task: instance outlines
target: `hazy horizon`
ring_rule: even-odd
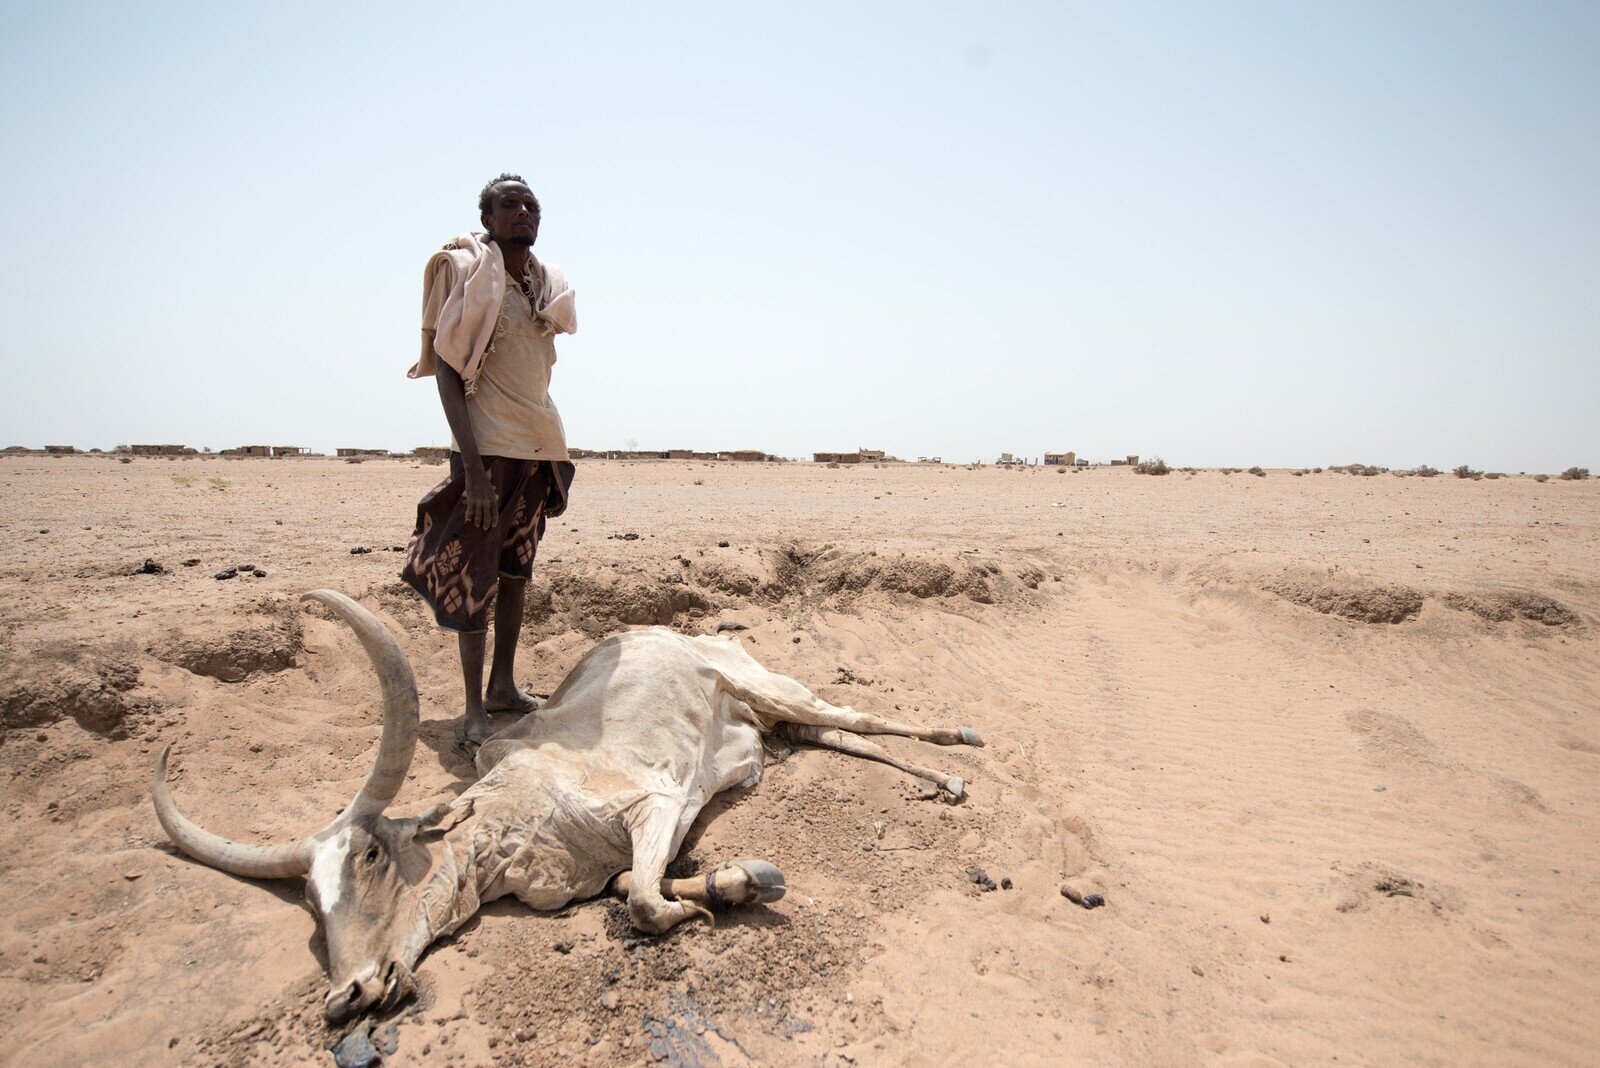
[[[502,169],[524,173],[544,204],[538,254],[562,265],[577,289],[580,333],[561,340],[552,391],[576,448],[757,449],[790,457],[867,447],[958,462],[1071,450],[1091,459],[1159,454],[1175,465],[1301,467],[1354,463],[1535,472],[1600,466],[1600,197],[1600,6],[1580,4],[1245,5],[814,5],[800,11],[725,5],[615,11],[573,5],[443,11],[433,6],[13,6],[0,16],[1,104],[12,147],[1,163],[6,390],[0,445],[179,443],[216,449],[260,443],[403,449],[449,441],[433,383],[403,377],[416,354],[422,263],[448,237],[476,226],[477,189]],[[488,92],[468,73],[503,73],[505,88]]]

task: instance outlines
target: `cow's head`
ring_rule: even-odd
[[[327,943],[331,988],[324,1008],[334,1021],[373,1006],[387,1007],[411,991],[411,969],[431,938],[422,897],[432,865],[427,845],[450,810],[442,805],[410,819],[388,819],[381,814],[405,780],[417,737],[418,699],[412,670],[393,636],[374,616],[342,594],[322,589],[305,595],[330,607],[355,631],[379,677],[382,691],[383,733],[374,767],[353,801],[326,827],[301,841],[272,847],[233,842],[198,827],[178,810],[165,782],[170,745],[158,759],[151,791],[159,820],[173,842],[187,854],[215,868],[250,878],[307,878],[307,898],[321,922]]]
[[[336,1021],[371,1007],[388,1008],[412,991],[412,968],[432,937],[429,912],[421,898],[435,867],[427,844],[443,832],[442,822],[451,810],[440,804],[416,817],[395,820],[379,815],[359,818],[316,845],[306,879],[306,898],[320,918],[326,943],[331,988],[324,1005],[329,1018]]]

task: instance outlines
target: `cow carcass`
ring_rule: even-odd
[[[170,744],[157,760],[151,791],[159,821],[180,850],[210,866],[249,878],[305,877],[307,897],[325,932],[331,985],[324,1009],[331,1020],[395,1003],[411,991],[413,967],[431,942],[457,929],[486,902],[512,894],[536,909],[551,910],[607,890],[625,896],[632,924],[654,934],[715,907],[773,901],[784,894],[783,876],[772,864],[754,860],[727,862],[699,879],[663,879],[665,869],[705,803],[721,789],[757,783],[763,769],[763,732],[879,760],[935,783],[953,801],[965,793],[962,779],[895,759],[859,733],[897,734],[941,744],[983,745],[969,728],[926,729],[827,704],[797,682],[762,668],[735,639],[685,636],[660,627],[615,634],[587,652],[541,709],[485,741],[475,758],[480,779],[453,801],[399,820],[382,815],[404,782],[418,735],[418,698],[412,671],[396,640],[376,618],[343,594],[321,589],[305,596],[331,608],[356,632],[381,681],[383,730],[375,765],[354,800],[330,824],[299,842],[269,846],[236,843],[200,828],[179,812],[166,784]]]

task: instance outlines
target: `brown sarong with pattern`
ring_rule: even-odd
[[[498,499],[498,523],[489,531],[465,521],[465,476],[461,454],[450,452],[450,476],[421,499],[401,578],[426,599],[441,627],[460,632],[482,632],[488,630],[488,614],[501,576],[530,579],[538,544],[547,520],[563,513],[575,467],[570,463],[487,456],[482,458]]]

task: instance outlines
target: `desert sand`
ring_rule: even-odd
[[[626,626],[661,623],[699,634],[736,621],[752,654],[838,704],[983,732],[981,751],[888,739],[888,747],[965,777],[970,798],[948,806],[899,771],[824,750],[772,751],[762,784],[709,805],[675,866],[685,875],[743,855],[773,860],[788,877],[785,900],[641,939],[607,900],[543,915],[503,900],[422,959],[419,995],[394,1014],[397,1063],[749,1064],[1592,1064],[1600,1008],[1600,483],[1201,472],[1148,478],[1130,471],[612,461],[580,463],[570,511],[548,531],[530,600],[518,674],[546,693],[597,638]],[[377,744],[376,683],[351,634],[297,595],[324,586],[356,596],[395,630],[419,677],[424,735],[396,812],[455,795],[473,772],[447,745],[460,701],[453,643],[396,577],[418,499],[444,469],[411,461],[118,459],[106,457],[0,459],[0,527],[5,537],[0,755],[7,833],[0,861],[0,1062],[20,1065],[329,1064],[320,941],[297,882],[251,883],[197,865],[169,847],[147,800],[155,754],[171,741],[175,796],[206,827],[244,840],[277,841],[322,825],[353,795]],[[1062,896],[1062,886],[1106,900],[1091,911]],[[216,571],[245,563],[266,573],[217,581]]]

